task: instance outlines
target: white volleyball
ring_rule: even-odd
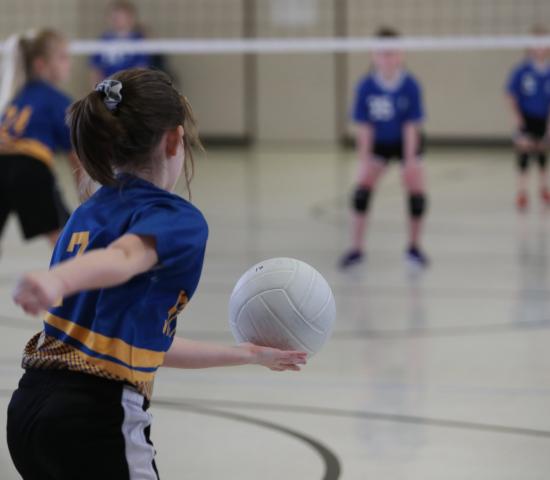
[[[318,352],[329,338],[335,321],[336,309],[332,290],[323,276],[312,267],[304,262],[290,258],[274,258],[256,264],[241,276],[232,293],[229,304],[229,321],[231,330],[237,342],[247,342],[287,350],[300,350],[312,355]]]

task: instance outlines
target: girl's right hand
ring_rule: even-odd
[[[60,278],[50,271],[37,271],[26,274],[20,278],[13,293],[13,299],[15,303],[22,307],[25,312],[34,315],[36,315],[49,308],[62,298],[64,285]]]
[[[261,365],[275,371],[286,371],[284,370],[300,371],[300,365],[305,365],[307,362],[307,353],[299,351],[286,351],[273,348],[260,346],[252,344],[243,344],[242,347],[249,349],[252,355],[252,363]]]

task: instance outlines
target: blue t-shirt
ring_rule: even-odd
[[[106,52],[93,55],[90,60],[90,64],[95,68],[100,71],[105,78],[110,76],[119,71],[131,68],[148,67],[150,63],[150,59],[149,55],[140,53],[112,53]],[[106,32],[101,36],[101,40],[106,41],[141,41],[144,37],[140,33],[134,32],[127,37],[121,37],[111,32]]]
[[[67,110],[71,103],[71,99],[55,87],[43,81],[35,80],[27,83],[17,94],[5,110],[0,123],[0,142],[5,149],[34,157],[51,166],[53,162],[53,155],[55,151],[71,151],[70,132],[65,120]]]
[[[532,61],[526,60],[514,68],[511,73],[507,85],[507,92],[514,97],[518,105],[520,112],[527,116],[542,119],[548,118],[550,111],[550,64],[546,69],[542,70],[536,67]]]
[[[199,210],[187,201],[136,177],[124,175],[119,186],[101,188],[71,215],[57,243],[51,261],[52,266],[87,251],[106,247],[124,234],[134,234],[154,237],[159,260],[157,266],[119,286],[79,293],[62,300],[62,305],[52,308],[46,316],[44,324],[45,333],[77,349],[87,361],[131,383],[152,381],[154,374],[163,361],[164,355],[171,345],[176,329],[177,316],[195,292],[201,275],[208,233],[207,223]]]
[[[400,79],[392,87],[385,84],[374,71],[365,76],[359,83],[356,90],[355,104],[353,110],[353,120],[358,123],[369,123],[374,129],[374,143],[389,144],[402,142],[404,124],[408,122],[421,122],[424,117],[421,88],[415,78],[409,72],[403,72]]]

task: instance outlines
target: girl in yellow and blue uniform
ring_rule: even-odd
[[[17,39],[15,56],[20,59],[24,73],[20,88],[7,102],[0,120],[0,161],[2,172],[0,179],[0,236],[10,213],[17,213],[26,240],[45,234],[53,244],[69,215],[58,189],[53,171],[55,152],[64,152],[68,154],[72,164],[77,167],[78,163],[71,151],[70,135],[65,120],[66,112],[71,102],[70,98],[59,89],[59,85],[67,79],[70,71],[70,60],[67,43],[62,35],[52,30],[44,30],[33,37]],[[10,90],[5,88],[8,74],[4,71],[3,92]]]
[[[159,367],[196,368],[257,363],[275,370],[299,370],[306,360],[305,352],[284,351],[248,344],[228,347],[188,340],[175,336],[177,317],[195,292],[201,274],[208,232],[206,221],[200,211],[189,202],[171,192],[183,170],[188,185],[193,163],[191,147],[198,142],[189,103],[179,95],[166,75],[158,71],[135,69],[118,73],[70,108],[71,139],[82,165],[91,178],[102,185],[70,218],[54,250],[50,270],[28,273],[18,283],[13,298],[27,313],[36,314],[47,309],[43,329],[27,343],[22,363],[26,370],[8,408],[8,444],[14,464],[24,479],[157,479],[158,475],[154,460],[154,449],[149,438],[151,418],[147,411],[155,374]]]

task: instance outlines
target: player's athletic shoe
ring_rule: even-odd
[[[526,210],[528,206],[528,197],[526,193],[522,192],[519,192],[517,196],[516,201],[516,205],[519,211],[521,212]]]
[[[409,263],[413,266],[417,267],[426,268],[428,267],[430,262],[428,258],[422,250],[415,246],[410,246],[406,252],[406,258]]]
[[[340,268],[345,269],[354,265],[358,264],[362,261],[364,256],[363,253],[357,250],[352,250],[347,253],[340,259],[339,264]]]
[[[549,206],[550,206],[550,191],[548,188],[545,188],[541,189],[541,199],[544,205]]]

